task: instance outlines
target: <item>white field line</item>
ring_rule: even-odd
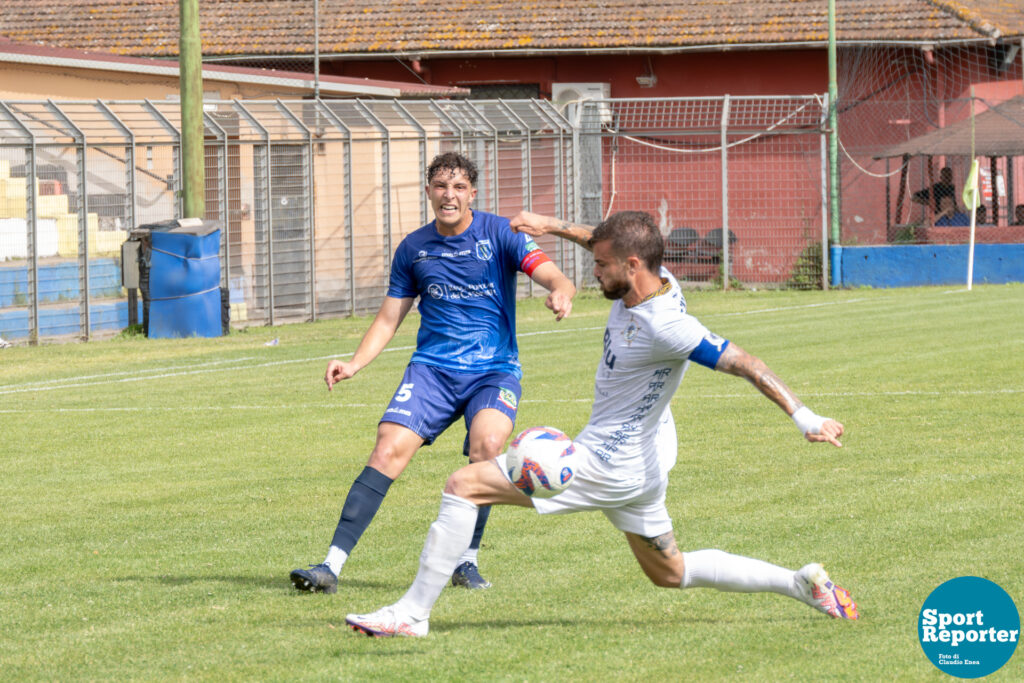
[[[705,316],[703,318],[711,319],[724,317],[741,316],[756,314],[815,308],[868,301],[868,298],[860,298],[831,302],[825,302],[813,304],[806,304],[797,306],[779,307],[729,313],[723,313]]]
[[[160,372],[168,368],[162,368],[140,371],[144,373],[156,372],[160,374],[140,374],[122,373],[130,376],[116,379],[82,382],[90,377],[71,377],[64,380],[48,380],[39,382],[37,387],[30,383],[22,385],[9,385],[14,388],[0,385],[0,395],[100,385],[142,381],[189,375],[205,374],[214,372],[237,371],[238,367],[222,367],[218,368],[186,369],[178,371]],[[246,371],[256,368],[316,361],[351,356],[351,352],[346,354],[263,362],[246,366]],[[235,364],[253,359],[251,357],[217,362]],[[384,352],[391,351],[413,350],[414,346],[387,348]],[[53,382],[66,382],[57,386]],[[199,367],[206,364],[200,364],[192,367]]]
[[[251,356],[242,358],[200,363],[191,366],[155,368],[134,372],[118,372],[95,375],[76,376],[10,385],[0,385],[0,395],[4,395],[35,392],[162,379],[180,376],[204,374],[237,370],[237,367],[210,367],[220,365],[236,365],[257,358]],[[710,319],[806,309],[862,302],[867,298],[838,301],[710,315],[703,318]],[[246,366],[246,370],[290,364],[303,363],[349,357],[355,352],[285,360],[261,362]],[[594,327],[559,328],[518,334],[519,339],[544,335],[575,333],[604,330],[604,326]],[[414,346],[384,348],[384,353],[414,350]]]
[[[69,381],[78,381],[96,379],[102,379],[134,374],[129,371],[122,371],[92,375],[79,376],[71,378],[61,378],[46,380],[41,380],[20,384],[4,385],[0,385],[1,389],[10,389],[24,387],[29,387],[44,386],[48,384],[54,384],[63,383]],[[256,357],[246,357],[199,363],[189,366],[173,366],[158,368],[150,368],[143,372],[162,372],[170,370],[176,370],[183,367],[190,368],[194,368],[231,363],[238,363],[256,359]]]
[[[348,403],[340,402],[320,403],[212,406],[183,405],[171,406],[83,407],[64,408],[44,407],[25,409],[0,409],[0,414],[19,414],[102,413],[171,412],[213,412],[245,410],[249,411],[320,410],[334,410],[360,408],[381,409],[383,403]],[[1024,388],[1009,389],[948,391],[944,390],[916,390],[865,392],[806,392],[801,395],[810,398],[863,398],[918,396],[956,397],[1024,394]],[[520,404],[567,404],[592,403],[592,397],[569,399],[523,399]],[[759,398],[758,394],[744,393],[699,394],[701,399],[738,399]],[[674,399],[673,403],[689,400],[684,387]]]

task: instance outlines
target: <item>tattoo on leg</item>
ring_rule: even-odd
[[[664,557],[671,557],[680,554],[674,538],[674,532],[671,531],[655,537],[644,537],[644,541],[651,549],[659,551]]]

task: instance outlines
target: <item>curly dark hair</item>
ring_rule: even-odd
[[[456,152],[448,152],[437,156],[433,159],[426,172],[426,180],[428,185],[437,174],[447,171],[450,175],[460,170],[465,174],[472,186],[476,186],[478,175],[478,171],[476,166],[470,159]]]

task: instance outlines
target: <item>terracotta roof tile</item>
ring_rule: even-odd
[[[635,47],[674,48],[825,41],[826,37],[826,6],[822,0],[531,0],[501,3],[494,0],[452,0],[442,5],[433,0],[320,0],[321,53],[411,53],[435,51],[474,51],[583,49],[595,51]],[[0,35],[18,41],[139,56],[175,56],[178,50],[178,0],[5,0],[0,17]],[[837,0],[837,36],[842,42],[912,41],[953,42],[1024,35],[1024,9],[1018,0]],[[207,56],[312,54],[314,0],[199,0],[203,49]]]

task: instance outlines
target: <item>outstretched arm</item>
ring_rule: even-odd
[[[414,299],[385,297],[384,301],[350,361],[331,360],[328,364],[324,378],[329,392],[335,383],[350,378],[376,358],[392,338],[412,306]]]
[[[555,314],[557,322],[570,314],[572,307],[572,302],[577,290],[575,286],[560,270],[553,262],[548,261],[537,267],[529,277],[549,291],[545,304]]]
[[[842,424],[832,419],[816,415],[800,401],[784,382],[759,358],[745,351],[731,341],[726,347],[715,366],[716,370],[744,378],[751,382],[760,392],[775,403],[792,418],[807,440],[813,442],[827,442],[837,447],[843,446],[838,439],[843,433],[844,429]]]
[[[580,245],[591,251],[589,242],[593,227],[585,225],[577,224],[551,217],[524,211],[522,211],[510,220],[513,232],[522,232],[535,237],[547,234],[552,234]]]

